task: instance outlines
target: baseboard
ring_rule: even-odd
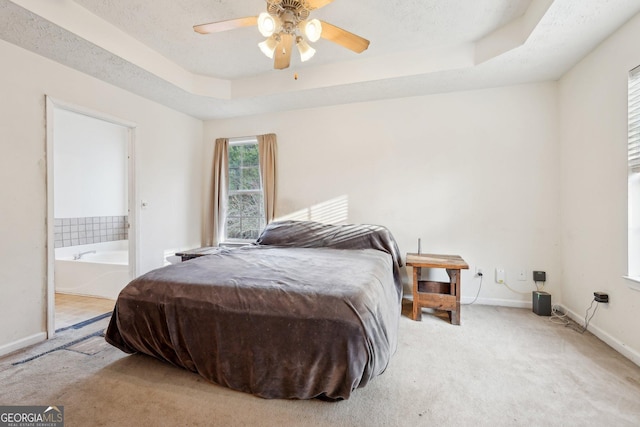
[[[484,305],[497,306],[519,308],[532,308],[532,301],[512,300],[503,299],[487,298],[478,298],[473,304]],[[461,296],[461,304],[469,304],[474,301],[474,297],[469,297]]]
[[[29,346],[40,342],[45,340],[47,336],[45,332],[41,332],[4,345],[0,347],[0,357]]]
[[[625,357],[640,367],[640,353],[634,349],[630,348],[620,341],[596,326],[590,323],[587,330]],[[580,325],[584,327],[584,315],[577,314],[560,303],[560,306],[565,313],[573,320]]]

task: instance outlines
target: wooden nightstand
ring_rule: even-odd
[[[211,247],[203,247],[185,251],[178,252],[174,255],[181,257],[181,261],[184,262],[196,258],[212,254],[219,252],[220,248],[217,246],[213,246]]]
[[[417,321],[421,321],[421,308],[425,307],[448,311],[450,322],[455,325],[460,325],[460,270],[469,268],[468,264],[458,255],[448,255],[407,253],[405,265],[413,267],[413,307],[412,318]],[[422,268],[445,268],[451,281],[447,282],[424,281],[420,279]]]

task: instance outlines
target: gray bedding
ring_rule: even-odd
[[[106,336],[108,342],[128,353],[141,352],[197,373],[215,383],[266,398],[310,398],[347,399],[356,388],[365,386],[371,379],[385,370],[396,347],[401,303],[401,283],[393,276],[400,263],[395,242],[386,229],[364,230],[384,243],[379,249],[364,248],[360,238],[355,249],[338,249],[330,247],[293,247],[258,245],[234,249],[220,249],[218,253],[152,271],[132,281],[119,295]],[[316,233],[324,228],[309,231],[316,223],[302,223],[308,226],[304,233]],[[282,233],[280,228],[271,237]]]

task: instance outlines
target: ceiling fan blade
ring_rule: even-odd
[[[243,17],[245,18],[240,18],[204,24],[194,26],[193,30],[201,34],[206,34],[226,31],[244,27],[257,25],[257,17]]]
[[[333,2],[333,0],[308,0],[306,1],[307,5],[311,8],[308,10],[318,9],[327,5]]]
[[[351,50],[357,53],[360,53],[367,49],[370,43],[368,40],[321,20],[322,28],[321,37],[331,41]]]
[[[274,52],[274,69],[284,69],[289,67],[291,58],[291,53],[293,46],[293,35],[285,33],[281,34],[281,39],[276,48]]]

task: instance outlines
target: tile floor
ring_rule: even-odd
[[[99,298],[66,294],[55,293],[55,326],[56,330],[67,327],[103,314],[113,310],[115,304],[114,300]]]

